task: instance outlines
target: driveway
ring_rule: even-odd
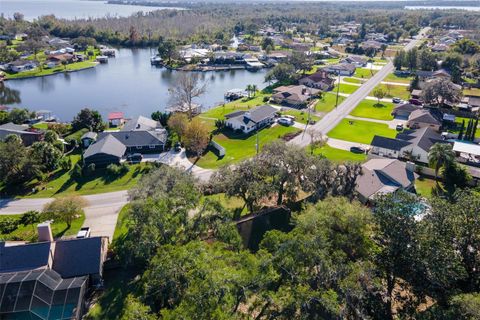
[[[390,129],[396,129],[396,126],[402,124],[400,125],[406,126],[406,125],[408,121],[406,120],[395,118],[392,120],[382,120],[369,118],[357,117],[349,115],[348,115],[344,118],[351,119],[365,121],[373,122],[378,123],[386,124],[388,125]]]
[[[390,73],[394,70],[393,62],[389,61],[386,65],[381,68],[373,77],[368,80],[360,87],[356,91],[350,95],[336,108],[323,117],[323,118],[311,127],[325,135],[331,130],[357,106],[361,101],[367,97],[369,92],[370,92]],[[407,51],[414,48],[417,43],[422,40],[425,33],[430,28],[425,28],[420,31],[419,36],[415,39],[410,41],[405,47],[406,52]],[[308,145],[310,141],[309,137],[303,135],[299,135],[290,141],[290,142],[304,147]]]
[[[158,161],[167,165],[176,167],[192,173],[196,177],[200,180],[205,182],[209,180],[214,171],[210,169],[205,169],[195,165],[191,163],[189,159],[187,158],[186,153],[183,148],[180,152],[176,152],[173,150],[163,153],[159,156]]]
[[[364,149],[370,149],[371,146],[368,144],[364,144],[353,142],[342,140],[330,138],[328,138],[327,143],[328,146],[335,148],[344,150],[349,151],[351,147],[361,147]]]

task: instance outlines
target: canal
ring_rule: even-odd
[[[155,53],[153,49],[118,49],[116,58],[110,58],[108,64],[101,64],[94,68],[77,72],[27,79],[5,81],[4,85],[0,90],[0,104],[12,107],[25,107],[33,110],[48,109],[62,121],[70,121],[81,108],[87,107],[98,110],[104,116],[113,111],[123,111],[127,117],[134,117],[138,115],[144,115],[148,116],[154,111],[158,110],[162,111],[171,104],[168,89],[174,86],[176,79],[181,71],[173,71],[162,68],[158,68],[150,65],[150,57]],[[264,80],[266,71],[252,72],[243,70],[219,72],[206,72],[200,73],[202,80],[207,82],[207,92],[196,101],[205,108],[209,108],[222,102],[224,93],[229,90],[235,88],[243,89],[249,84],[254,84],[261,88],[265,86]]]

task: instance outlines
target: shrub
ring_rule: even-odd
[[[49,203],[44,207],[43,212],[47,214],[52,214],[55,218],[60,220],[66,223],[68,228],[70,228],[72,221],[83,213],[83,208],[89,204],[84,198],[77,196],[65,196],[67,197],[57,198]]]
[[[96,169],[96,165],[93,163],[92,163],[88,165],[87,168],[87,172],[88,174],[92,174],[94,173]]]
[[[263,99],[263,103],[264,101],[265,103],[269,101],[270,98],[267,96],[266,95]]]
[[[81,166],[77,163],[74,167],[72,171],[71,175],[74,179],[78,179],[78,178],[82,177],[83,174]]]
[[[106,170],[107,174],[112,176],[116,176],[120,174],[120,166],[115,164],[111,164],[107,166]]]
[[[18,220],[13,218],[6,218],[1,220],[0,221],[0,233],[3,234],[8,234],[16,230],[19,224]]]
[[[72,167],[72,162],[70,158],[68,157],[64,157],[60,160],[59,164],[60,168],[64,171],[69,171]]]

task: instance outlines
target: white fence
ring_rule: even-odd
[[[226,149],[222,146],[216,142],[212,140],[210,143],[211,147],[212,147],[218,151],[219,158],[225,156],[226,152]]]

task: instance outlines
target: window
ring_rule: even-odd
[[[136,149],[140,149],[141,151],[142,147],[143,146],[136,146]]]
[[[151,149],[155,149],[156,147],[156,145],[149,145],[150,150]]]

